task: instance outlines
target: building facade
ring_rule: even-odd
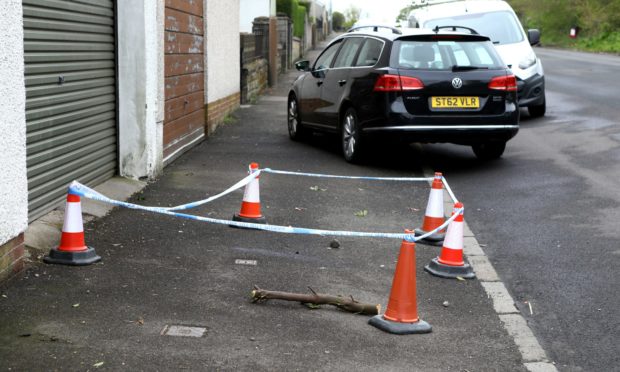
[[[117,175],[134,179],[152,179],[160,175],[165,166],[200,142],[215,130],[224,117],[239,105],[240,76],[239,57],[239,0],[151,0],[137,1],[103,0],[92,2],[73,0],[3,0],[0,4],[0,18],[6,34],[0,40],[3,56],[0,60],[0,91],[5,103],[0,108],[5,134],[0,139],[3,155],[0,162],[0,281],[22,270],[25,261],[24,232],[30,223],[63,203],[68,185],[73,179],[93,187]]]

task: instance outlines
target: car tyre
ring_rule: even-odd
[[[535,118],[541,117],[545,115],[546,111],[546,100],[543,100],[543,103],[539,105],[534,105],[528,106],[528,110],[530,117]]]
[[[364,142],[360,132],[356,113],[353,108],[347,108],[343,117],[341,127],[341,139],[343,155],[346,161],[352,163],[358,163],[363,159],[364,151]]]
[[[302,140],[307,137],[307,131],[301,123],[297,101],[295,97],[291,96],[288,101],[287,116],[288,130],[289,136],[292,140],[297,141]]]
[[[501,157],[505,150],[506,144],[505,142],[490,142],[486,143],[478,144],[472,146],[473,151],[477,158],[481,160],[493,160],[497,159]]]

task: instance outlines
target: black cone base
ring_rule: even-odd
[[[423,239],[416,241],[416,243],[419,243],[427,245],[438,246],[442,246],[445,237],[445,233],[435,233]],[[415,236],[420,236],[426,234],[427,232],[418,228],[414,230],[415,234]]]
[[[471,279],[475,278],[475,274],[471,266],[467,262],[462,266],[452,266],[443,264],[437,261],[437,257],[432,259],[430,263],[424,267],[425,270],[433,275],[444,278],[454,278],[460,277],[466,279]]]
[[[384,319],[382,315],[376,315],[371,318],[368,323],[373,326],[381,330],[389,333],[402,335],[407,334],[417,334],[428,333],[432,332],[432,326],[426,322],[422,320],[414,323],[407,323],[395,322]]]
[[[240,222],[252,223],[263,224],[267,224],[266,220],[264,216],[262,216],[258,218],[253,218],[243,217],[237,214],[235,214],[232,219],[233,221]],[[231,225],[229,225],[230,227],[246,229],[253,229],[251,228],[243,227]]]
[[[87,247],[87,249],[83,251],[61,251],[56,248],[51,249],[48,256],[43,257],[43,262],[50,264],[59,264],[75,266],[80,266],[89,265],[97,262],[101,260],[101,257],[96,254],[95,250],[91,247]]]

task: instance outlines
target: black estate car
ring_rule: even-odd
[[[471,146],[479,159],[497,159],[504,153],[506,142],[517,134],[519,127],[519,113],[517,101],[517,85],[515,77],[497,54],[489,38],[464,27],[443,27],[432,30],[416,29],[397,29],[375,26],[365,26],[358,29],[353,29],[333,40],[311,66],[308,60],[296,62],[297,69],[305,72],[293,84],[288,97],[288,129],[291,140],[299,140],[314,130],[340,133],[344,158],[351,163],[357,161],[366,153],[372,152],[373,139],[384,136],[389,140],[426,143],[444,142]]]

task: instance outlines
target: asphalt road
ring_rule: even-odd
[[[620,371],[620,282],[618,278],[620,262],[620,196],[618,185],[620,178],[620,127],[617,77],[620,72],[620,57],[537,48],[545,69],[547,86],[547,116],[531,120],[523,110],[520,132],[508,145],[502,160],[485,164],[478,163],[468,148],[449,145],[429,145],[415,151],[416,156],[423,156],[434,169],[444,171],[451,184],[461,195],[466,207],[466,219],[481,244],[486,244],[485,250],[549,356],[561,371]]]

